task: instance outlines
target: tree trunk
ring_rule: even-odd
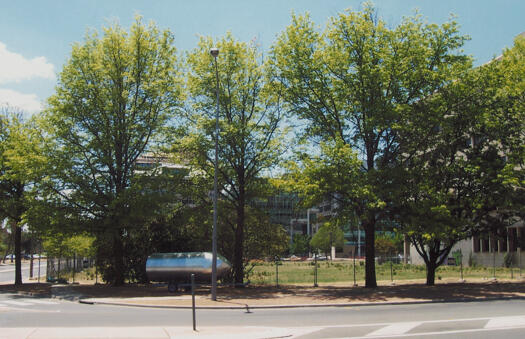
[[[16,221],[12,221],[12,224],[14,229],[15,237],[14,236],[15,242],[14,240],[15,246],[15,281],[15,285],[22,285],[21,261],[21,238],[22,230],[21,228]]]
[[[30,267],[29,278],[32,279],[34,275],[34,267],[33,267],[34,265],[33,254],[31,250],[30,259]]]
[[[234,250],[234,260],[233,264],[234,278],[234,282],[240,286],[243,284],[244,280],[243,254],[244,248],[244,229],[245,217],[244,204],[240,203],[237,209],[237,226],[235,231]]]
[[[365,235],[365,253],[366,257],[365,262],[365,287],[369,288],[373,288],[377,287],[375,265],[375,218],[371,218],[363,224]]]
[[[434,261],[430,261],[426,266],[427,270],[426,285],[429,286],[434,286],[435,282],[435,274],[437,267],[437,266]]]
[[[116,286],[120,286],[124,285],[124,269],[125,271],[124,264],[124,254],[123,243],[120,230],[116,230],[114,234],[113,241],[113,257],[114,263],[113,272],[114,270],[113,285]]]

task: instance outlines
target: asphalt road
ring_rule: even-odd
[[[525,337],[525,300],[508,300],[504,301],[403,305],[277,309],[235,310],[197,310],[197,327],[239,326],[279,327],[296,329],[297,338],[390,338],[411,337],[434,338],[492,338],[503,335],[507,339]],[[0,327],[121,327],[192,326],[191,310],[161,309],[96,305],[88,305],[56,299],[42,299],[10,294],[0,294]]]
[[[15,268],[14,261],[12,264],[6,260],[6,265],[0,265],[0,284],[14,283],[15,277]],[[29,282],[29,276],[30,266],[29,262],[22,262],[22,282]],[[45,281],[46,271],[46,261],[41,259],[40,267],[40,271],[41,281]],[[34,260],[33,274],[36,279],[38,276],[38,260]]]

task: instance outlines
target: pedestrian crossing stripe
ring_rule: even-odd
[[[392,338],[398,338],[421,337],[437,335],[464,333],[470,333],[490,331],[505,329],[521,329],[525,328],[525,315],[516,316],[511,316],[475,318],[455,319],[432,320],[411,322],[385,323],[367,323],[347,325],[341,325],[317,327],[310,332],[310,334],[314,333],[323,329],[332,328],[347,328],[345,329],[364,327],[379,327],[366,335],[338,337],[336,338],[341,339],[345,338],[350,339]],[[464,322],[471,322],[473,321],[485,321],[484,325],[476,328],[450,330],[436,331],[417,331],[417,326],[428,324],[440,324]]]
[[[420,323],[422,322],[405,322],[401,323],[397,323],[386,326],[379,329],[368,334],[366,335],[369,336],[373,336],[396,335],[403,334],[405,333],[422,324]]]
[[[19,301],[9,300],[4,300],[3,302],[11,305],[22,306],[27,306],[34,305],[31,303]]]
[[[488,329],[495,328],[515,327],[520,326],[525,326],[525,316],[509,316],[507,317],[503,317],[491,318],[487,323],[484,328]]]
[[[40,300],[38,299],[22,299],[20,300],[2,300],[2,303],[5,303],[10,305],[21,306],[31,306],[36,304],[47,305],[55,305],[59,303],[55,301]]]

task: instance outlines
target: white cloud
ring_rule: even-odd
[[[0,107],[7,106],[20,109],[24,111],[32,114],[41,111],[42,107],[42,103],[35,94],[26,94],[22,93],[9,89],[4,89],[0,88]]]
[[[34,78],[55,79],[54,65],[48,62],[46,58],[42,56],[31,59],[26,58],[20,54],[8,51],[5,44],[0,42],[0,83],[18,82]]]

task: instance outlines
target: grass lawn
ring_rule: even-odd
[[[278,267],[279,284],[313,284],[314,278],[314,262],[298,261],[300,262],[283,262]],[[353,283],[353,277],[354,267],[352,261],[323,261],[318,263],[318,283]],[[414,265],[392,264],[392,277],[390,263],[376,265],[376,276],[378,281],[393,281],[424,279],[426,278],[426,269],[424,265]],[[250,282],[254,284],[267,285],[275,285],[276,281],[276,268],[274,263],[257,263],[249,275]],[[493,277],[494,272],[492,267],[463,267],[463,279],[489,279]],[[436,282],[442,279],[460,279],[460,267],[456,266],[440,266],[436,272]],[[511,279],[511,268],[496,267],[495,275],[497,279]],[[356,282],[362,282],[365,278],[365,271],[364,262],[361,261],[356,263],[355,269],[356,273]],[[515,267],[512,271],[513,278],[517,278],[519,273]]]

